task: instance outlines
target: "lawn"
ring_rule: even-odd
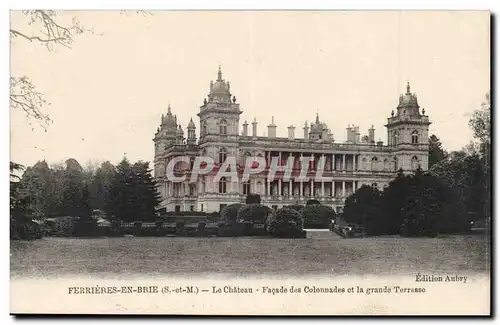
[[[276,276],[329,275],[404,275],[419,272],[472,272],[489,273],[489,244],[485,235],[465,235],[436,238],[409,238],[391,237],[343,239],[330,232],[308,232],[308,239],[228,238],[184,238],[176,237],[154,238],[114,238],[82,239],[50,237],[33,241],[11,241],[11,277],[41,277],[55,278],[63,276],[96,276],[105,277],[173,275],[199,275],[224,274],[235,276],[271,275]]]

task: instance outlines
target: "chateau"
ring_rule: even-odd
[[[191,118],[187,127],[187,136],[173,113],[169,103],[167,115],[161,115],[161,124],[153,139],[155,145],[154,172],[162,199],[160,206],[168,211],[219,211],[221,207],[234,203],[244,203],[247,193],[255,193],[260,195],[264,204],[275,207],[293,204],[305,204],[308,199],[314,198],[334,208],[337,212],[341,212],[346,198],[364,184],[382,189],[395,177],[399,168],[408,173],[418,168],[428,170],[428,130],[430,123],[424,109],[420,110],[416,95],[410,92],[410,84],[406,88],[406,93],[401,95],[396,109],[387,120],[387,145],[375,140],[375,131],[372,125],[367,135],[360,137],[359,126],[348,126],[346,142],[336,142],[329,128],[317,115],[314,123],[304,125],[302,136],[296,137],[295,126],[288,126],[288,137],[277,137],[274,119],[267,127],[267,136],[258,136],[258,124],[255,119],[249,124],[244,120],[240,133],[240,105],[232,94],[229,81],[224,80],[219,67],[217,81],[211,81],[209,95],[204,100],[199,112],[199,139],[196,135],[196,126]],[[266,173],[251,175],[248,181],[230,181],[223,177],[219,180],[214,175],[227,157],[236,157],[239,174],[244,169],[246,157],[261,157],[265,159],[268,168],[275,157],[284,165],[292,159],[294,172],[288,181],[278,172],[274,178],[268,180]],[[187,175],[191,173],[193,160],[198,156],[211,157],[215,163],[214,171],[199,177],[196,182],[189,182],[189,177],[183,182],[175,182],[168,179],[166,171],[168,163],[175,157],[188,156],[191,164],[176,163],[175,172]],[[300,180],[295,172],[301,170],[302,157],[310,157],[308,169],[310,174],[316,174],[317,162],[323,160],[323,177],[330,177],[332,181]]]

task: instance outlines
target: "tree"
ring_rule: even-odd
[[[90,205],[92,209],[97,209],[105,211],[109,211],[111,203],[111,189],[112,185],[115,175],[115,169],[113,165],[108,161],[102,163],[100,167],[98,167],[93,176],[90,183],[89,188],[89,199]]]
[[[66,161],[66,168],[64,172],[64,180],[63,203],[62,210],[64,214],[75,217],[81,217],[85,218],[90,217],[89,205],[88,201],[88,194],[85,193],[87,185],[84,179],[83,169],[77,160],[71,158]]]
[[[364,226],[367,235],[375,235],[386,234],[386,216],[383,212],[381,203],[382,199],[381,192],[376,188],[370,187],[372,186],[363,185],[353,194],[347,199],[344,207],[343,218],[346,222]]]
[[[28,41],[32,43],[36,43],[44,47],[49,51],[53,52],[60,46],[67,48],[71,48],[76,36],[86,33],[97,34],[92,28],[87,28],[75,17],[68,18],[62,16],[57,12],[53,10],[23,10],[21,13],[25,20],[23,21],[15,21],[19,24],[13,26],[12,22],[9,30],[11,42],[18,40]],[[38,123],[45,129],[52,121],[50,117],[43,111],[45,105],[51,105],[44,98],[43,94],[37,91],[36,87],[32,82],[28,76],[10,76],[10,105],[11,109],[24,111],[31,124],[32,119]],[[145,15],[149,13],[143,11],[135,11],[138,13]],[[126,14],[126,10],[119,13]]]
[[[154,220],[156,208],[159,203],[159,194],[157,190],[157,185],[152,176],[148,162],[137,162],[132,166],[127,159],[123,158],[116,168],[115,176],[111,185],[110,194],[110,204],[106,211],[109,215],[113,215],[127,222]]]
[[[429,168],[433,167],[432,166],[446,158],[447,154],[445,150],[442,148],[442,144],[438,137],[437,136],[433,134],[429,139]]]
[[[246,204],[261,203],[261,199],[260,195],[256,194],[253,194],[251,193],[247,195],[246,200]]]

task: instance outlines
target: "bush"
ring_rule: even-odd
[[[252,204],[256,203],[260,204],[261,203],[261,199],[260,195],[256,194],[248,194],[246,198],[246,204]]]
[[[297,204],[293,204],[295,205],[291,205],[287,207],[295,210],[299,212],[301,212],[304,207],[303,205]]]
[[[319,205],[321,204],[320,201],[319,201],[316,199],[310,199],[306,202],[306,206],[313,205]]]
[[[268,217],[272,213],[272,209],[264,205],[257,203],[243,205],[240,209],[238,213],[237,220],[239,221],[252,222],[256,222],[265,223]]]
[[[335,211],[331,207],[323,205],[311,204],[313,205],[308,205],[301,211],[304,221],[304,228],[315,228],[324,229],[329,227],[330,221],[335,218]]]
[[[268,231],[271,236],[282,238],[305,238],[305,233],[303,230],[303,219],[300,213],[292,209],[284,207],[275,211],[270,218],[268,226]]]
[[[234,203],[236,204],[231,204],[223,208],[220,212],[220,219],[223,221],[232,222],[236,222],[238,219],[238,214],[242,204],[238,203]]]

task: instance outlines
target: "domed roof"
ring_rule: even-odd
[[[184,133],[182,129],[181,125],[178,126],[177,134],[179,135],[183,135]]]
[[[162,121],[164,125],[167,129],[171,129],[175,130],[177,127],[176,118],[171,112],[171,107],[169,102],[168,107],[168,111],[166,115],[164,117]]]
[[[416,94],[412,94],[410,91],[410,85],[408,81],[407,86],[407,90],[405,94],[400,96],[399,102],[399,106],[418,106],[418,102]]]
[[[195,129],[195,125],[191,117],[189,124],[188,122],[188,129]]]
[[[315,123],[311,123],[311,131],[309,131],[315,133],[320,133],[324,131],[324,130],[328,130],[328,125],[327,127],[326,123],[322,122],[319,121],[319,115],[317,114]]]
[[[208,97],[209,98],[208,102],[217,103],[223,103],[230,104],[231,102],[230,84],[223,79],[222,76],[221,68],[219,65],[218,75],[218,79],[214,82],[212,81],[210,85],[210,93]]]

